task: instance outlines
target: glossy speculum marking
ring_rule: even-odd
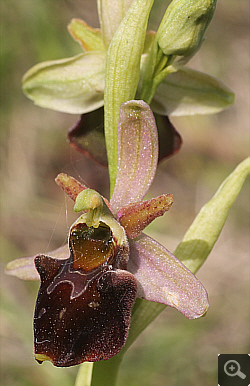
[[[109,359],[120,351],[127,338],[131,309],[135,299],[137,290],[136,280],[132,274],[118,267],[125,267],[123,254],[129,252],[123,247],[121,253],[110,228],[105,224],[101,222],[98,228],[87,227],[85,223],[78,223],[71,228],[69,240],[70,255],[68,259],[57,259],[42,255],[35,257],[35,264],[41,278],[41,284],[37,299],[34,320],[35,356],[39,363],[46,359],[52,361],[55,366],[70,366],[78,364],[84,361],[97,361],[103,359]]]

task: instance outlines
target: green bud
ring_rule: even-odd
[[[160,47],[165,55],[172,55],[189,56],[198,50],[203,40],[203,36],[213,16],[217,0],[173,0],[167,9],[157,32],[156,38]]]

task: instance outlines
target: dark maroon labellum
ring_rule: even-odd
[[[169,119],[168,116],[165,116],[154,113],[155,118],[158,132],[159,142],[159,157],[158,162],[160,162],[165,159],[175,154],[180,150],[182,143],[182,139],[179,133],[175,128]]]
[[[132,274],[118,267],[124,266],[124,259],[121,254],[128,253],[125,248],[120,252],[110,229],[106,224],[100,223],[99,228],[88,227],[81,222],[71,228],[69,243],[71,253],[68,259],[56,259],[48,256],[40,255],[35,258],[35,264],[41,278],[41,285],[38,294],[34,318],[35,357],[40,364],[44,359],[51,360],[55,366],[69,366],[76,365],[85,361],[96,361],[109,359],[120,351],[127,339],[131,310],[136,297],[137,287],[136,280]]]
[[[101,108],[81,115],[78,121],[68,132],[68,138],[72,147],[79,151],[83,153],[87,156],[93,159],[99,164],[104,166],[108,166],[107,154],[106,149],[104,129],[104,109],[102,106]]]

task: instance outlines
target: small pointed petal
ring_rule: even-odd
[[[68,29],[73,38],[80,43],[80,44],[85,51],[95,51],[104,50],[104,46],[103,43],[100,29],[93,28],[88,25],[87,23],[82,20],[78,19],[72,19],[69,25],[68,24]]]
[[[144,101],[129,101],[121,105],[118,129],[118,136],[117,140],[118,148],[118,167],[116,181],[114,191],[110,203],[113,213],[115,213],[123,206],[143,199],[151,184],[155,174],[158,158],[158,136],[154,116],[149,106]]]
[[[75,114],[84,113],[100,108],[103,104],[104,83],[105,69],[105,53],[102,51],[89,51],[71,58],[64,59],[45,62],[39,64],[30,69],[23,77],[23,90],[27,97],[31,99],[37,105],[59,111]]]
[[[101,28],[103,41],[107,49],[113,37],[123,18],[134,0],[98,0],[98,9],[99,17]]]
[[[173,202],[173,196],[170,194],[164,194],[160,196],[146,201],[144,201],[130,204],[123,207],[118,211],[117,215],[120,223],[124,228],[128,237],[132,239],[140,235],[144,228],[146,227],[156,218],[163,215],[165,212],[169,210]]]
[[[145,235],[141,235],[135,240],[130,240],[130,245],[131,251],[128,266],[129,271],[134,274],[139,284],[138,292],[137,296],[147,300],[161,303],[175,308],[179,311],[186,317],[190,319],[198,318],[206,313],[208,308],[208,300],[206,290],[194,275],[177,259],[166,249],[154,240]]]
[[[201,114],[212,114],[217,113],[227,108],[234,103],[234,93],[226,86],[222,82],[211,76],[198,71],[183,67],[182,67],[175,72],[173,72],[166,77],[157,89],[151,104],[152,109],[158,114],[172,116],[179,116]]]
[[[64,173],[61,173],[56,177],[55,182],[56,182],[58,186],[60,186],[65,193],[74,201],[75,201],[79,193],[88,188],[84,185],[83,185],[74,178]]]
[[[40,277],[36,269],[34,261],[35,260],[35,256],[31,256],[33,257],[29,257],[19,258],[8,263],[5,270],[5,273],[12,276],[15,276],[23,280],[40,280]],[[48,253],[50,255],[58,259],[64,259],[68,257],[69,255],[69,250],[68,245],[65,245],[55,250]]]
[[[64,173],[60,173],[56,178],[55,181],[70,198],[74,201],[76,201],[77,196],[81,193],[82,190],[88,189],[87,186],[86,186],[82,184],[74,178]],[[102,197],[108,208],[110,208],[110,204],[106,198],[102,196]]]
[[[72,147],[78,151],[82,152],[87,156],[93,159],[98,163],[104,166],[108,166],[105,140],[104,129],[104,111],[103,107],[93,111],[82,115],[78,121],[68,132],[68,138]]]

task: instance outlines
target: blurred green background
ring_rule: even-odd
[[[49,362],[39,366],[33,357],[32,317],[39,283],[25,282],[4,274],[4,266],[9,261],[22,256],[28,256],[51,250],[60,246],[66,241],[69,227],[76,217],[72,210],[72,204],[54,183],[54,179],[59,172],[69,173],[108,197],[108,171],[69,147],[66,130],[76,122],[77,116],[59,113],[37,107],[21,93],[21,76],[32,66],[41,61],[69,57],[80,52],[80,46],[72,40],[65,27],[73,17],[83,18],[92,26],[99,27],[95,0],[1,0],[1,217],[1,384],[5,386],[72,386],[78,368],[54,368]],[[231,211],[225,227],[212,253],[197,275],[209,292],[210,308],[206,317],[190,322],[175,310],[168,308],[147,328],[128,352],[121,368],[118,385],[123,386],[196,386],[217,384],[217,357],[219,353],[249,353],[249,328],[250,322],[249,291],[249,182],[244,187]],[[234,90],[236,97],[235,105],[228,110],[217,115],[176,118],[171,120],[182,135],[184,142],[180,153],[160,164],[149,197],[169,192],[174,194],[174,205],[165,216],[157,220],[147,228],[147,232],[173,251],[203,204],[210,199],[222,181],[249,152],[249,0],[219,0],[215,16],[207,32],[203,47],[190,63],[192,67],[216,76]],[[168,2],[159,0],[155,2],[149,27],[155,30]]]

